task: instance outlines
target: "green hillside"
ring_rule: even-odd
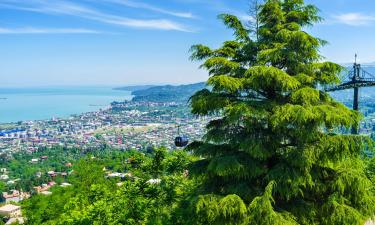
[[[182,101],[186,101],[196,92],[205,88],[205,82],[192,84],[184,85],[179,85],[177,86],[169,85],[152,87],[147,89],[141,90],[132,91],[132,95],[134,95],[133,101],[148,101],[161,102]]]
[[[155,87],[155,85],[135,85],[133,86],[126,86],[122,87],[114,88],[114,90],[127,91],[135,91],[147,89],[153,87]]]

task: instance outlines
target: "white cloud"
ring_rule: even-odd
[[[64,28],[36,28],[32,27],[18,28],[4,28],[0,27],[0,34],[97,34],[102,32],[86,29]]]
[[[13,9],[18,10],[37,12],[47,14],[58,14],[75,16],[100,22],[115,25],[138,28],[150,29],[167,30],[171,30],[187,32],[191,32],[192,31],[181,24],[169,20],[163,19],[136,19],[105,13],[92,8],[70,2],[64,1],[53,1],[30,0],[26,1],[14,0],[2,0],[0,7]]]
[[[137,2],[129,0],[105,0],[108,2],[114,3],[122,5],[129,7],[136,8],[144,9],[160,13],[168,15],[170,15],[183,18],[195,18],[195,17],[192,13],[188,12],[180,12],[172,11],[161,8],[145,3],[141,2]]]
[[[255,20],[253,16],[245,14],[237,14],[237,16],[241,21],[246,23],[251,22],[255,22]]]
[[[358,26],[369,25],[374,22],[375,22],[375,16],[367,15],[360,13],[344,13],[346,14],[342,14],[333,16],[334,20],[334,23],[339,23],[352,26]]]

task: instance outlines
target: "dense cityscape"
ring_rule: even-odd
[[[132,101],[125,101],[123,102],[114,102],[109,106],[98,111],[83,113],[79,115],[73,115],[67,118],[52,118],[48,120],[26,121],[21,121],[16,123],[0,124],[0,150],[2,154],[11,154],[19,151],[30,152],[36,151],[40,148],[59,146],[70,148],[93,149],[108,146],[119,150],[134,149],[140,150],[152,146],[164,146],[170,149],[176,148],[174,144],[174,138],[180,134],[185,135],[192,140],[200,139],[204,131],[205,124],[208,122],[208,118],[202,117],[194,117],[191,113],[186,101],[166,102]],[[364,120],[360,123],[360,133],[366,135],[371,135],[375,129],[374,102],[368,95],[361,99],[361,109],[365,116]],[[345,93],[340,95],[333,95],[339,100],[343,102],[349,107],[351,107],[350,93]]]
[[[193,117],[190,113],[186,103],[176,102],[143,102],[125,101],[125,102],[113,102],[110,107],[96,112],[90,112],[79,115],[75,115],[65,119],[57,118],[53,118],[49,120],[35,121],[26,121],[13,124],[7,124],[7,129],[0,131],[0,148],[3,153],[13,153],[19,151],[33,152],[42,147],[63,146],[69,148],[74,148],[90,149],[99,148],[105,145],[118,149],[124,150],[129,149],[136,149],[140,150],[149,146],[165,146],[171,149],[175,148],[174,141],[179,132],[183,135],[187,136],[191,139],[199,139],[202,135],[207,119]]]

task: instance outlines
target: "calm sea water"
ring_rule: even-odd
[[[0,123],[34,120],[38,120],[49,119],[53,117],[61,118],[68,117],[73,114],[77,114],[94,111],[107,107],[111,102],[115,101],[130,100],[132,97],[130,92],[114,90],[109,87],[60,87],[56,88],[0,88]]]

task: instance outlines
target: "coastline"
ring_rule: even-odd
[[[112,102],[117,101],[131,100],[132,98],[131,92],[125,91],[113,90],[113,87],[69,87],[67,88],[27,88],[3,89],[1,93],[0,104],[1,111],[0,124],[13,124],[24,121],[35,121],[48,120],[54,118],[68,118],[74,115],[90,112],[98,111],[109,106]]]

